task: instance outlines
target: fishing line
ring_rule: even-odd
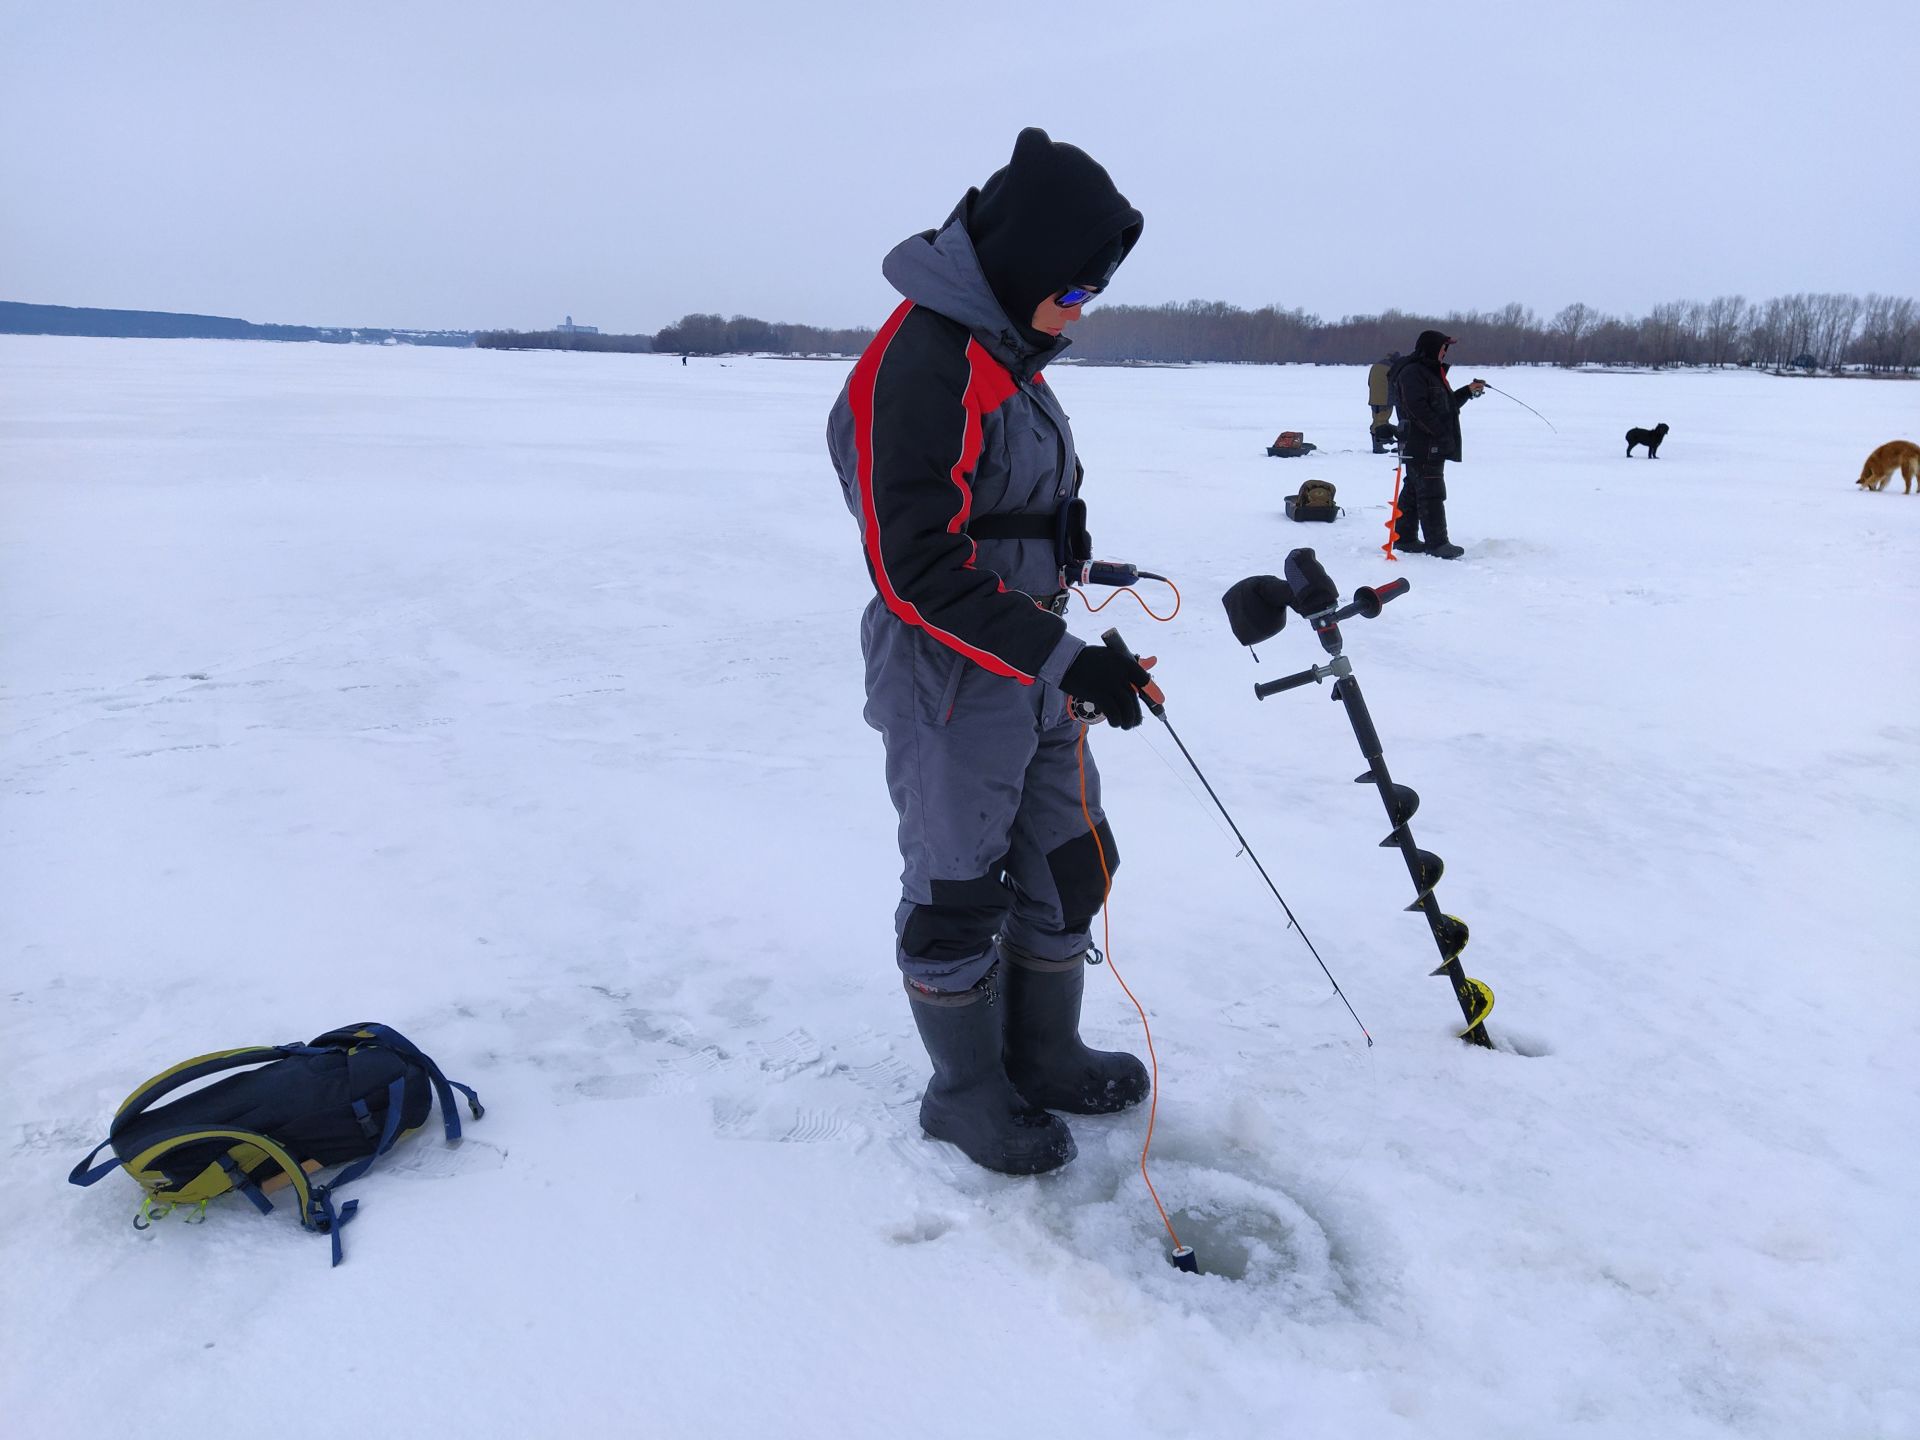
[[[1560,433],[1550,420],[1533,407],[1512,394],[1501,389],[1482,379],[1479,383],[1485,388],[1513,400],[1541,419],[1556,434]]]

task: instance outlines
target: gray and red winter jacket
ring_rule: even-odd
[[[891,616],[999,676],[1056,684],[1084,644],[1066,632],[1065,622],[1040,604],[1060,591],[1059,558],[1050,538],[973,538],[967,528],[978,517],[1018,515],[1039,519],[1056,514],[1077,488],[1077,460],[1068,418],[1039,371],[1068,346],[1062,337],[1037,350],[1006,315],[986,280],[958,209],[942,229],[912,236],[887,255],[882,273],[905,298],[857,362],[830,414],[827,439],[847,506],[859,524],[866,561],[880,602]]]

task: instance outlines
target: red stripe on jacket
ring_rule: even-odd
[[[990,671],[1031,685],[1035,676],[929,622],[914,604],[898,593],[888,573],[881,544],[874,475],[875,392],[888,349],[915,304],[909,300],[898,307],[857,362],[847,390],[853,419],[864,545],[878,590],[890,612]],[[946,528],[951,535],[961,533],[971,513],[972,496],[969,481],[983,446],[983,418],[1018,392],[1011,375],[970,337],[966,351],[969,373],[962,399],[963,419],[959,453],[948,473],[960,501]],[[978,548],[970,541],[965,568],[972,569]]]

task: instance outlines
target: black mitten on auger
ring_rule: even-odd
[[[1293,592],[1286,582],[1274,575],[1248,576],[1235,584],[1221,597],[1236,641],[1244,645],[1254,645],[1265,641],[1282,630],[1288,610],[1293,607]]]

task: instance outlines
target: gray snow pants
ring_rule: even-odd
[[[895,916],[896,959],[906,978],[943,992],[970,989],[992,968],[995,934],[1040,959],[1062,960],[1085,952],[1090,943],[1090,923],[1106,898],[1100,846],[1110,874],[1119,858],[1099,800],[1099,778],[1090,751],[1085,758],[1086,802],[1099,834],[1098,846],[1082,811],[1076,744],[1080,728],[1056,686],[998,676],[895,617],[876,599],[862,619],[867,688],[866,720],[884,737],[888,789],[899,816],[898,839],[903,860],[902,897]]]

